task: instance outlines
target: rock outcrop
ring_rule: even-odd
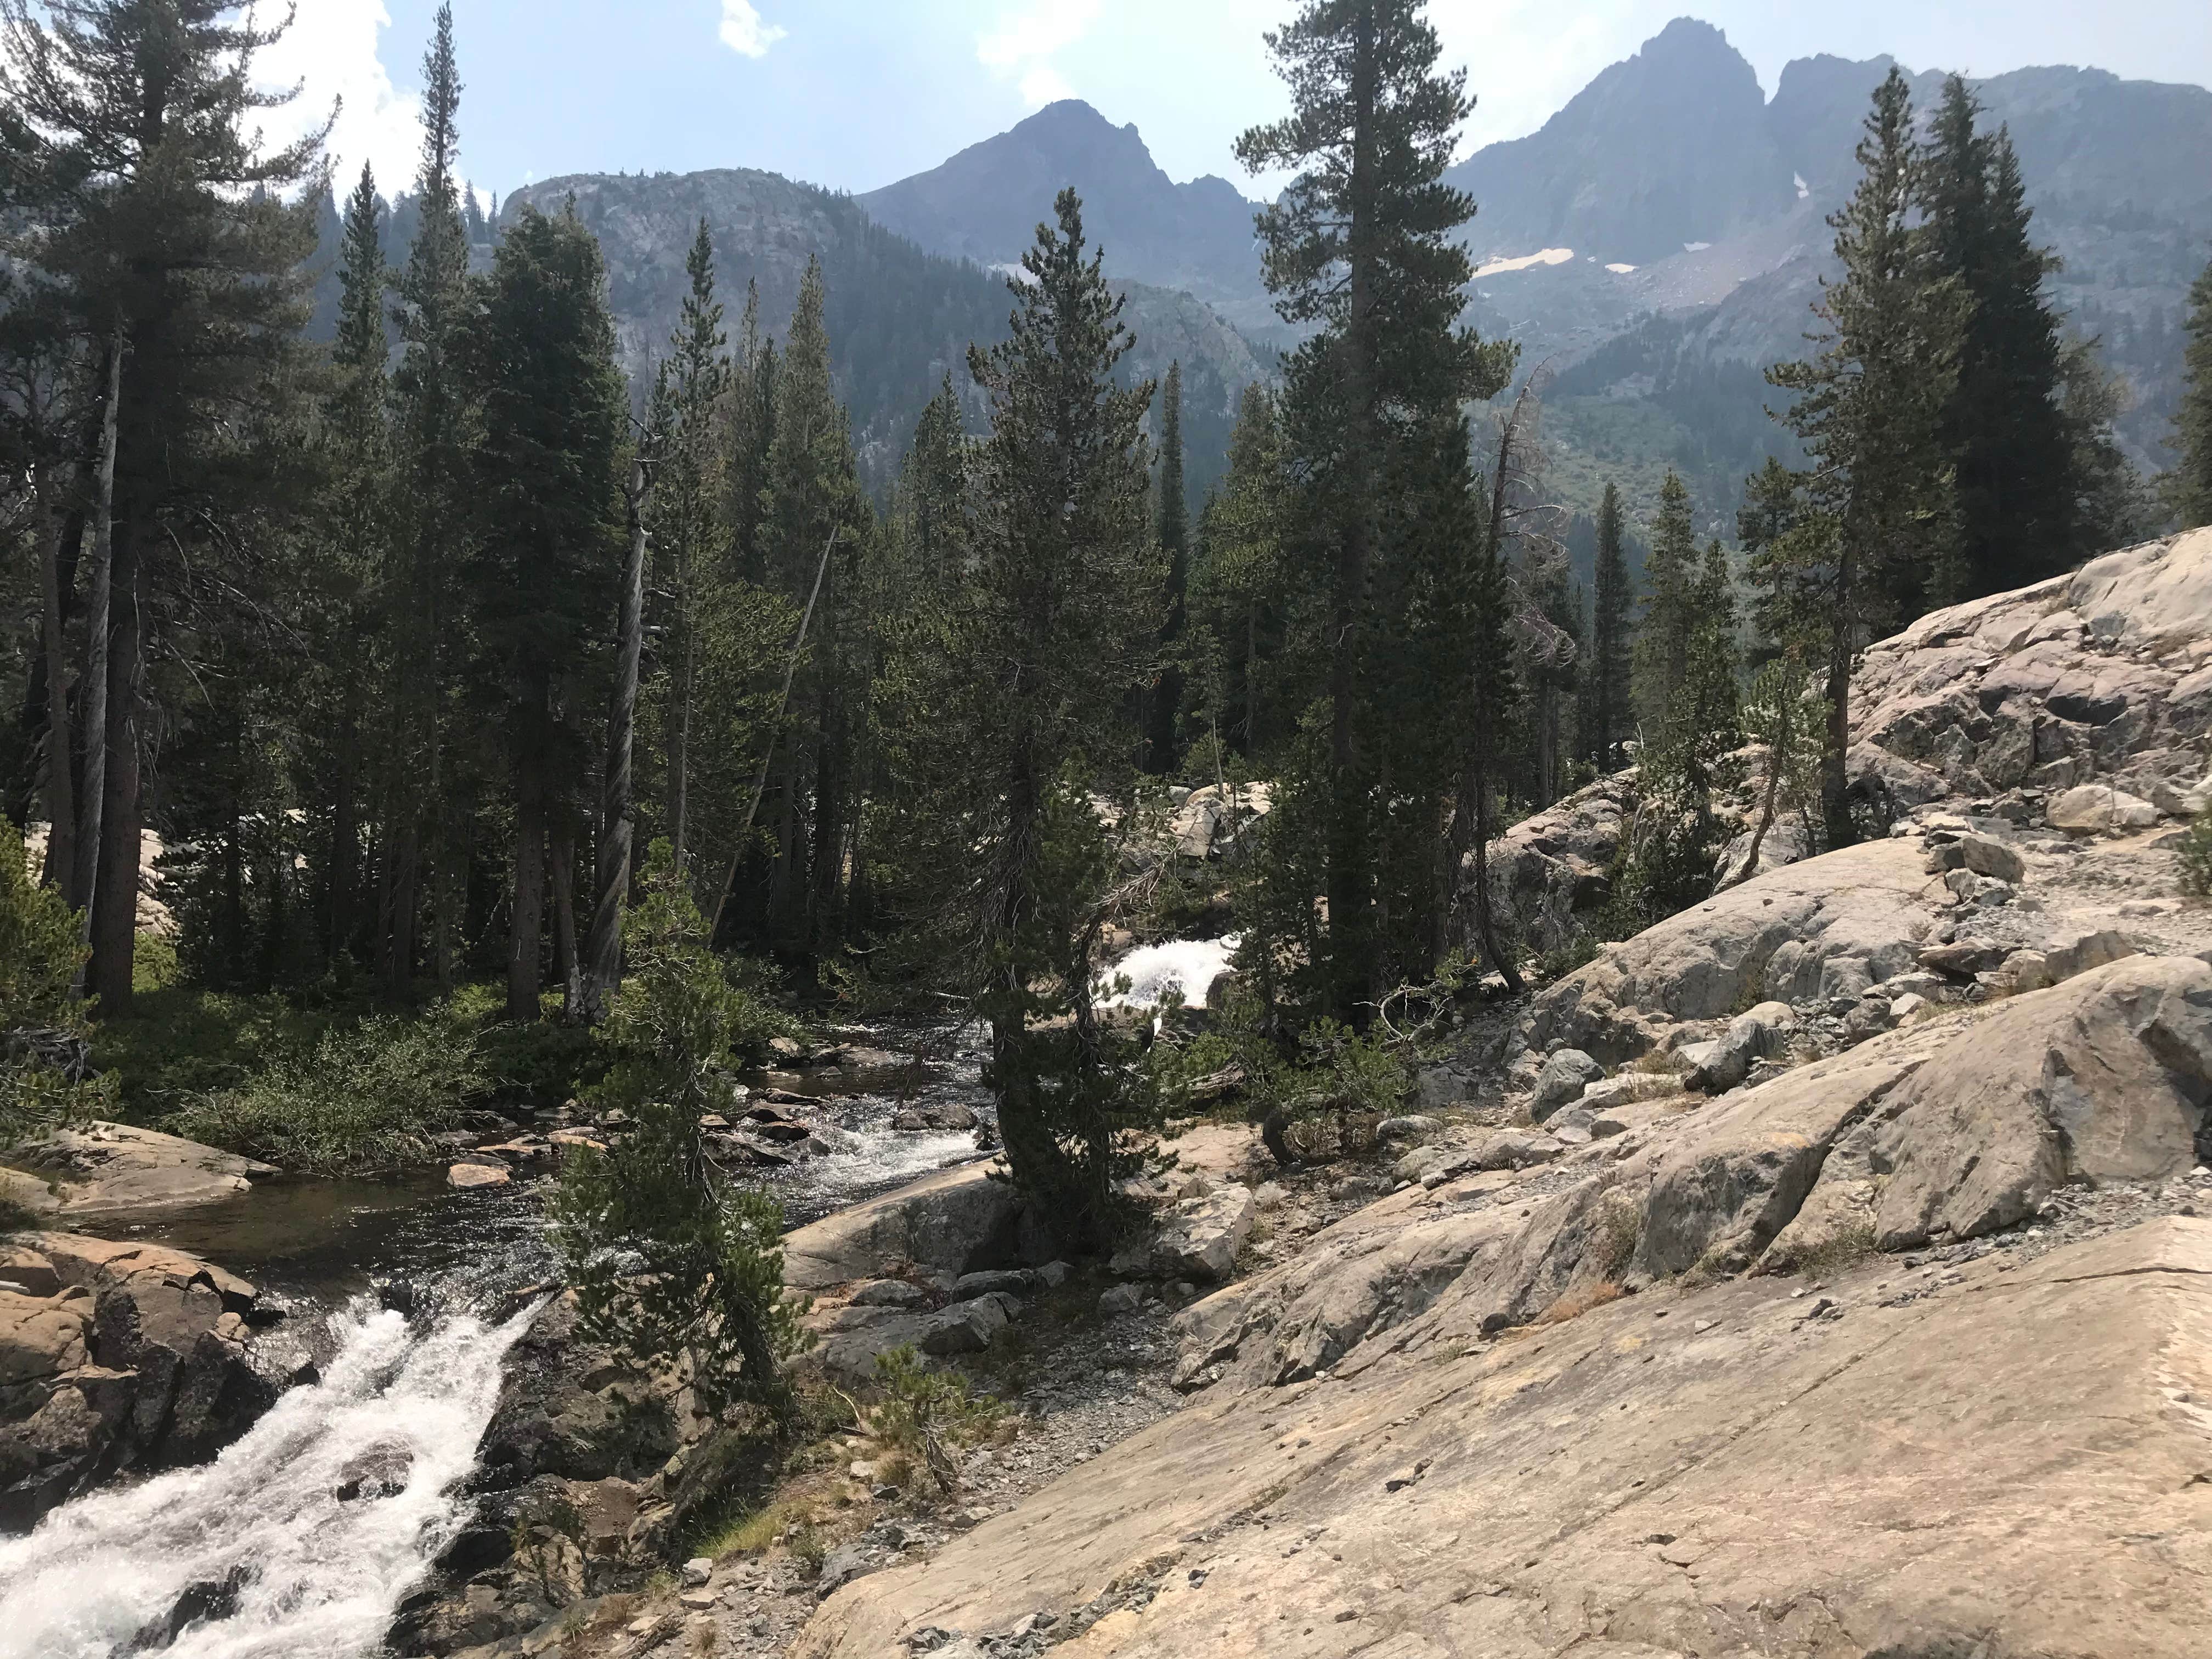
[[[80,1127],[62,1129],[33,1144],[0,1154],[9,1167],[0,1170],[0,1197],[72,1223],[171,1212],[236,1198],[258,1182],[280,1174],[270,1165],[156,1130],[96,1121]]]
[[[204,1461],[243,1431],[276,1396],[276,1384],[255,1369],[249,1352],[253,1329],[274,1318],[252,1285],[193,1256],[157,1245],[105,1241],[72,1233],[41,1231],[17,1234],[0,1247],[0,1531],[26,1528],[48,1510],[122,1469],[150,1470]]]

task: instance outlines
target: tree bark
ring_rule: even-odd
[[[629,887],[634,830],[632,772],[635,713],[642,647],[642,586],[647,542],[646,515],[650,501],[653,474],[643,454],[634,458],[627,494],[630,538],[619,611],[617,674],[611,707],[596,875],[597,889],[584,962],[584,1018],[593,1024],[603,1019],[621,975],[623,909]]]
[[[533,1022],[539,1018],[540,962],[544,882],[545,813],[542,790],[534,777],[519,779],[507,978],[507,1016],[515,1021]]]
[[[1328,912],[1331,999],[1336,1016],[1357,1030],[1365,1030],[1373,996],[1372,919],[1367,912],[1370,879],[1366,793],[1360,775],[1358,726],[1359,667],[1368,579],[1373,437],[1374,252],[1366,246],[1372,233],[1375,108],[1377,94],[1376,25],[1371,12],[1363,9],[1355,41],[1352,80],[1353,113],[1352,222],[1347,234],[1349,308],[1344,349],[1346,399],[1351,427],[1344,458],[1346,497],[1338,541],[1330,625],[1332,645],[1330,669],[1332,807],[1326,882]]]
[[[111,536],[110,575],[115,599],[108,654],[106,737],[96,878],[88,913],[91,950],[88,983],[105,1018],[126,1015],[131,1012],[143,825],[141,710],[143,685],[143,636],[138,598],[138,526],[132,522],[120,537]]]
[[[110,338],[93,507],[94,552],[88,605],[85,663],[80,683],[84,693],[81,718],[85,736],[80,819],[75,838],[74,900],[81,908],[80,941],[88,947],[92,944],[106,794],[114,551],[113,505],[125,334],[119,323]],[[79,989],[86,987],[88,965],[79,969]]]
[[[43,652],[46,686],[46,802],[49,828],[46,869],[68,902],[75,902],[76,811],[74,774],[76,745],[68,694],[65,645],[67,598],[61,569],[66,519],[50,498],[43,468],[39,485],[42,507],[52,532],[43,542],[41,567]]]
[[[334,957],[349,947],[354,929],[354,904],[360,863],[358,769],[360,691],[358,672],[347,674],[337,744],[327,893],[324,921],[325,956]]]
[[[550,831],[549,873],[554,903],[554,957],[556,977],[562,987],[564,1023],[576,1023],[584,1018],[583,985],[578,948],[574,900],[576,829],[574,813],[564,810],[556,812]]]
[[[752,826],[765,789],[775,748],[775,736],[781,728],[794,678],[831,553],[841,532],[834,528],[825,544],[799,632],[789,656],[778,708],[769,730],[769,738],[743,819],[738,827],[729,869],[722,886],[709,936],[714,948],[720,949],[726,945],[726,923]]]

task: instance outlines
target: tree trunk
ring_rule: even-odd
[[[619,611],[617,674],[611,707],[596,872],[597,890],[584,963],[584,1018],[593,1024],[603,1019],[621,975],[623,909],[629,894],[634,831],[632,777],[634,723],[642,645],[642,584],[647,538],[645,518],[650,501],[652,476],[646,457],[633,458],[628,495],[630,541]]]
[[[585,1018],[583,984],[578,947],[574,900],[576,829],[574,814],[564,809],[555,814],[550,835],[550,876],[554,902],[556,976],[562,988],[564,1023],[577,1023]]]
[[[666,816],[674,870],[681,878],[688,867],[688,773],[696,681],[696,632],[687,569],[678,576],[678,624],[682,633],[676,678],[674,717],[670,723]]]
[[[327,891],[324,921],[325,956],[334,957],[349,948],[355,925],[354,907],[360,860],[359,835],[358,769],[360,690],[358,672],[348,674],[337,742]]]
[[[1832,635],[1826,690],[1828,705],[1826,733],[1822,763],[1822,804],[1828,851],[1850,845],[1857,838],[1849,809],[1847,763],[1851,637],[1850,623],[1839,616]]]
[[[143,642],[138,599],[138,525],[130,524],[121,538],[111,537],[110,575],[115,597],[108,653],[105,750],[99,835],[95,845],[99,860],[88,917],[91,950],[88,983],[104,1018],[125,1015],[131,1012],[143,823],[141,712],[143,682]]]
[[[1364,1031],[1374,994],[1367,793],[1359,775],[1358,708],[1360,657],[1368,580],[1373,422],[1374,253],[1370,247],[1377,70],[1375,22],[1371,11],[1362,10],[1352,73],[1353,113],[1352,222],[1347,232],[1349,301],[1345,350],[1345,388],[1350,428],[1344,453],[1347,499],[1338,541],[1330,625],[1332,646],[1330,669],[1332,800],[1326,881],[1328,913],[1331,1003],[1339,1019]]]
[[[65,646],[67,596],[61,568],[66,520],[48,495],[43,468],[39,480],[42,507],[52,530],[43,544],[41,562],[43,652],[46,686],[46,802],[49,828],[46,870],[68,902],[75,902],[76,811],[75,786],[76,745],[68,695]]]
[[[508,1018],[529,1023],[539,1018],[540,962],[545,866],[545,815],[543,793],[537,780],[526,775],[519,781],[513,872],[506,1012]]]
[[[114,553],[113,504],[125,335],[119,324],[109,343],[93,508],[94,550],[87,621],[85,665],[80,680],[84,702],[80,713],[85,738],[80,816],[75,840],[74,902],[81,907],[80,943],[90,946],[100,870],[106,788]],[[78,985],[84,988],[88,969],[79,969]]]

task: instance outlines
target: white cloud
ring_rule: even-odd
[[[1081,40],[1096,21],[1101,9],[1099,0],[1035,0],[1025,9],[1005,14],[995,28],[977,37],[977,60],[1001,79],[1015,82],[1024,102],[1036,107],[1074,95],[1072,86],[1050,59]]]
[[[718,35],[723,44],[746,58],[757,59],[764,56],[774,43],[787,37],[787,31],[781,27],[765,23],[756,7],[747,0],[721,0],[721,19]]]
[[[373,167],[380,191],[387,197],[411,186],[419,162],[422,136],[419,98],[396,89],[380,54],[380,35],[391,23],[383,0],[303,0],[290,29],[254,61],[255,79],[269,88],[303,83],[301,94],[284,108],[264,112],[264,132],[271,145],[289,142],[329,118],[334,100],[343,100],[328,142],[336,191],[342,199],[356,180],[364,161]]]

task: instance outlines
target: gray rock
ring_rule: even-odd
[[[1419,1139],[1435,1133],[1442,1127],[1437,1119],[1425,1115],[1410,1115],[1385,1118],[1376,1127],[1377,1140],[1386,1142],[1407,1139]]]
[[[1109,1318],[1134,1312],[1142,1307],[1149,1297],[1150,1292],[1144,1286],[1135,1284],[1123,1284],[1110,1288],[1101,1295],[1098,1306],[1101,1316]]]
[[[705,1585],[711,1577],[714,1563],[709,1557],[695,1557],[684,1562],[681,1569],[681,1582],[685,1588],[696,1588]]]
[[[2044,954],[2049,983],[2058,985],[2081,974],[2136,954],[2136,947],[2122,934],[2113,930],[2087,931],[2076,929],[2057,934],[2046,943]]]
[[[931,1299],[929,1294],[921,1287],[903,1280],[886,1279],[863,1284],[849,1298],[850,1304],[856,1306],[910,1309],[927,1307]]]
[[[1692,1065],[1685,1080],[1689,1088],[1708,1093],[1722,1093],[1741,1084],[1756,1060],[1776,1056],[1786,1048],[1789,1036],[1797,1027],[1797,1015],[1787,1004],[1771,1000],[1757,1005],[1733,1020],[1723,1036],[1714,1042],[1711,1053]]]
[[[1045,1263],[1036,1270],[1036,1279],[1048,1289],[1055,1289],[1065,1284],[1072,1275],[1073,1270],[1068,1263],[1063,1261],[1054,1260]]]
[[[825,1598],[846,1584],[876,1570],[865,1551],[858,1544],[848,1544],[830,1552],[823,1560],[816,1584],[817,1596]]]
[[[2015,884],[2025,879],[2025,863],[2018,851],[1990,836],[1967,833],[1931,848],[1925,866],[1929,873],[1964,871]]]
[[[1158,1218],[1150,1253],[1150,1272],[1163,1278],[1187,1278],[1210,1283],[1222,1282],[1234,1271],[1235,1256],[1249,1237],[1257,1208],[1250,1189],[1228,1182],[1207,1194],[1181,1200]]]
[[[1523,1129],[1508,1128],[1487,1132],[1476,1137],[1468,1151],[1469,1167],[1480,1170],[1517,1170],[1552,1161],[1560,1156],[1560,1142],[1552,1135]]]
[[[2089,832],[2151,826],[2160,819],[2159,809],[2151,803],[2106,784],[2083,784],[2067,790],[2052,799],[2046,811],[2051,827],[2075,832]]]
[[[960,1301],[992,1292],[1019,1293],[1032,1289],[1036,1281],[1035,1273],[1024,1269],[988,1270],[963,1274],[956,1281],[951,1293],[954,1300]]]
[[[981,1352],[988,1348],[992,1339],[1010,1322],[1005,1298],[994,1294],[956,1303],[928,1316],[917,1346],[925,1353],[940,1357]]]
[[[1570,1047],[1553,1053],[1545,1060],[1537,1078],[1530,1104],[1532,1118],[1540,1123],[1581,1097],[1587,1086],[1605,1078],[1605,1068],[1588,1053]]]

